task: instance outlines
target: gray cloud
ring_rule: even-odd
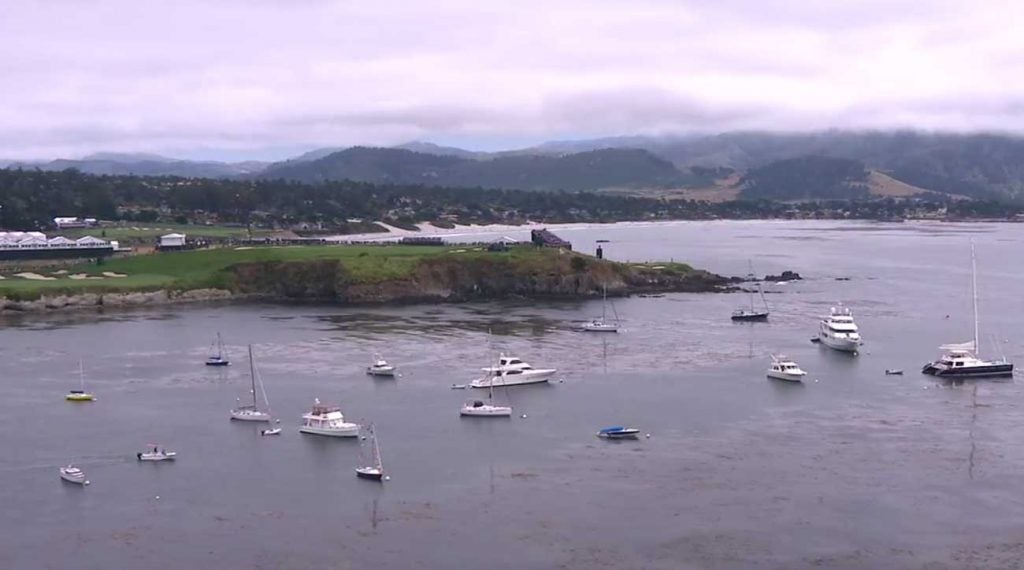
[[[243,151],[352,144],[390,144],[413,138],[488,142],[624,134],[763,129],[873,128],[904,127],[945,130],[1024,130],[1024,77],[1018,73],[1024,45],[1013,23],[1024,15],[1021,3],[993,0],[983,8],[950,0],[722,0],[714,3],[695,0],[568,0],[557,2],[482,3],[472,0],[354,2],[350,0],[181,0],[171,3],[106,0],[50,2],[9,0],[0,23],[0,157],[29,158],[79,155],[98,150],[134,150],[216,156],[218,148],[237,157]]]

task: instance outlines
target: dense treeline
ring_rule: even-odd
[[[745,200],[721,203],[645,198],[586,192],[543,192],[373,184],[345,181],[313,185],[277,180],[244,181],[220,179],[88,175],[75,171],[0,170],[0,226],[6,229],[43,229],[51,227],[55,216],[86,216],[109,220],[170,221],[181,223],[233,223],[286,228],[307,225],[325,229],[344,228],[350,219],[383,220],[406,226],[414,222],[445,220],[482,223],[534,221],[547,222],[607,222],[625,220],[675,219],[821,217],[887,218],[911,216],[916,213],[948,210],[949,215],[967,217],[1000,217],[1017,213],[1020,209],[993,202],[945,200],[881,200],[785,203],[767,200]]]

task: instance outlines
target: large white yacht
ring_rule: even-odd
[[[536,369],[527,363],[518,358],[500,354],[497,366],[483,368],[485,375],[471,382],[470,386],[474,388],[489,388],[493,386],[507,386],[533,384],[546,382],[556,373],[558,369]]]
[[[343,415],[338,407],[323,405],[317,398],[311,410],[302,416],[303,424],[298,430],[302,433],[335,437],[358,437],[360,428],[359,424],[345,422]]]
[[[822,319],[819,330],[819,339],[821,343],[836,350],[848,352],[857,352],[862,342],[859,331],[849,308],[841,306],[831,308],[829,316]]]

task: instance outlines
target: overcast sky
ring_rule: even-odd
[[[517,147],[545,140],[626,134],[712,132],[742,129],[792,130],[908,127],[935,130],[1024,130],[1024,1],[916,0],[600,0],[430,1],[416,0],[4,0],[0,6],[0,158],[73,157],[100,150],[155,152],[193,158],[279,158],[316,147],[396,143],[417,139],[481,149]]]

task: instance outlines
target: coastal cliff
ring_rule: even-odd
[[[555,249],[517,248],[504,252],[489,252],[482,248],[325,247],[321,248],[272,248],[237,250],[216,250],[126,258],[114,266],[119,273],[106,271],[101,274],[118,275],[120,279],[64,281],[52,276],[30,288],[23,282],[13,289],[0,289],[0,311],[30,312],[95,307],[149,306],[175,303],[240,301],[321,302],[355,305],[437,302],[457,302],[510,298],[575,298],[600,296],[605,289],[610,296],[660,292],[708,292],[728,290],[732,280],[678,263],[650,264],[620,263]]]
[[[458,302],[516,297],[523,298],[567,298],[597,296],[606,288],[610,295],[656,292],[711,292],[727,287],[729,279],[679,264],[649,265],[633,265],[597,260],[576,255],[552,255],[523,262],[511,258],[459,257],[454,256],[425,259],[419,262],[407,276],[369,281],[355,279],[341,262],[333,260],[320,260],[313,262],[294,262],[284,261],[243,263],[231,267],[230,289],[239,294],[275,300],[287,299],[333,301],[345,304],[369,304],[435,302]]]

